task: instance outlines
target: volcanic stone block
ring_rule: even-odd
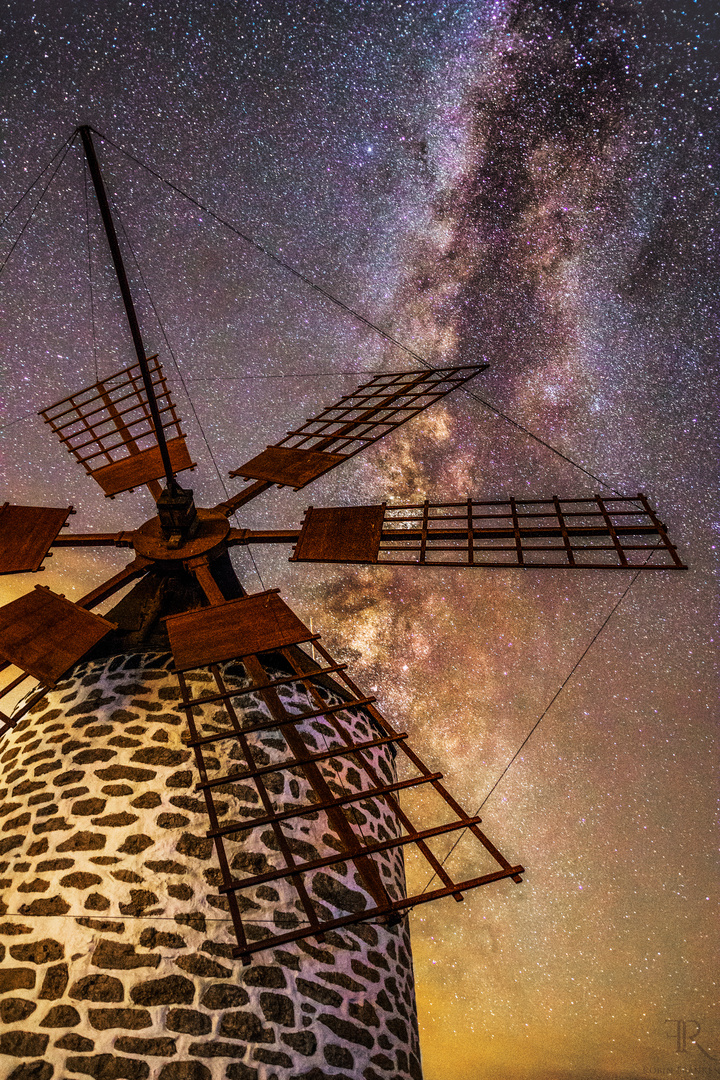
[[[148,1063],[129,1058],[118,1058],[108,1054],[104,1054],[93,1057],[72,1057],[67,1059],[66,1068],[70,1071],[92,1076],[98,1080],[146,1080],[150,1072]]]
[[[49,1035],[18,1031],[8,1031],[0,1035],[0,1054],[18,1057],[39,1057],[43,1055],[49,1041]]]
[[[84,1000],[106,1002],[121,1002],[124,997],[124,990],[122,982],[117,978],[106,975],[90,975],[79,980],[70,988],[69,997],[75,1000]]]
[[[112,941],[105,939],[100,940],[92,957],[93,966],[108,969],[122,969],[126,970],[142,967],[149,967],[156,968],[160,962],[160,955],[152,953],[137,954],[133,945],[126,943]]]
[[[67,1005],[58,1005],[52,1007],[39,1025],[41,1027],[73,1027],[80,1023],[81,1018],[78,1012],[73,1006]]]
[[[338,1036],[348,1041],[370,1048],[374,1045],[374,1038],[367,1030],[338,1016],[327,1014],[320,1014],[318,1018],[319,1022],[326,1026]]]
[[[192,1034],[197,1036],[210,1033],[212,1025],[211,1018],[205,1014],[189,1009],[170,1009],[166,1017],[165,1025],[168,1030],[180,1033]]]
[[[168,1063],[164,1066],[160,1074],[159,1080],[211,1080],[211,1072],[205,1065],[200,1062],[194,1061]]]
[[[46,969],[41,989],[38,997],[45,1000],[56,1000],[63,996],[69,979],[68,966],[65,962]]]
[[[244,980],[247,985],[260,986],[270,988],[284,988],[287,984],[287,980],[283,972],[277,968],[263,965],[253,965],[246,970]]]
[[[275,993],[266,992],[260,994],[260,1005],[266,1020],[270,1022],[278,1023],[284,1026],[291,1027],[295,1025],[295,1011],[291,999],[287,996]]]
[[[163,978],[144,982],[133,987],[131,991],[131,998],[135,1004],[145,1005],[190,1004],[194,1001],[195,989],[193,982],[183,976],[173,975]]]
[[[53,1077],[54,1071],[53,1066],[48,1062],[35,1061],[21,1064],[16,1067],[10,1075],[8,1080],[49,1080]]]
[[[153,1056],[168,1057],[174,1056],[176,1052],[176,1040],[168,1037],[160,1038],[143,1038],[124,1036],[116,1039],[114,1046],[119,1051],[132,1054]]]
[[[10,998],[3,1000],[0,1004],[0,1019],[5,1024],[10,1024],[20,1022],[33,1013],[38,1006],[33,1002],[20,998]]]
[[[91,1026],[98,1030],[106,1030],[112,1028],[122,1028],[134,1030],[152,1026],[152,1019],[149,1012],[143,1009],[114,1008],[116,1009],[88,1009],[88,1018]]]
[[[56,1041],[54,1045],[59,1048],[79,1052],[93,1051],[94,1047],[94,1041],[77,1034],[72,1031]]]
[[[180,957],[176,961],[177,966],[190,973],[197,976],[207,978],[230,978],[233,974],[232,970],[199,954]]]
[[[218,1057],[240,1058],[244,1056],[246,1052],[245,1048],[236,1044],[226,1043],[215,1041],[204,1043],[192,1043],[189,1048],[189,1053],[197,1057],[209,1058]]]
[[[302,1055],[308,1057],[314,1055],[317,1049],[317,1040],[314,1034],[309,1031],[301,1031],[303,1032],[281,1033],[281,1040]]]
[[[62,959],[64,955],[64,949],[62,945],[53,939],[44,939],[39,941],[14,945],[10,947],[10,955],[18,961],[27,963],[42,964],[52,961]]]
[[[0,993],[4,993],[12,990],[29,989],[35,987],[36,975],[35,969],[23,968],[0,969]]]
[[[247,1004],[250,996],[241,986],[216,984],[208,988],[203,995],[201,1004],[209,1009],[231,1009]]]
[[[272,1029],[263,1027],[261,1021],[255,1014],[250,1012],[239,1011],[226,1013],[223,1017],[219,1030],[220,1036],[228,1038],[240,1039],[250,1042],[275,1043],[275,1035]]]

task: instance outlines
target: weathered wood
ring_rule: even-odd
[[[39,586],[35,590],[0,608],[0,656],[47,685],[54,683],[94,645],[114,628],[114,624],[99,616],[92,614],[61,596]]]
[[[463,901],[463,890],[506,876],[520,882],[523,867],[511,865],[479,828],[481,818],[467,814],[442,784],[442,773],[432,772],[406,744],[407,735],[392,728],[344,671],[314,637],[324,668],[296,648],[278,648],[293,675],[271,678],[258,652],[276,650],[284,635],[297,644],[299,634],[286,632],[289,619],[303,627],[273,591],[167,620],[185,712],[208,814],[222,876],[221,893],[226,893],[238,942],[237,953],[248,963],[251,955],[287,939],[279,924],[259,943],[250,945],[243,923],[242,907],[236,893],[282,879],[291,883],[307,919],[303,927],[291,933],[293,940],[319,936],[337,925],[351,925],[373,915],[397,920],[399,911],[426,902],[427,892],[394,899],[372,855],[412,844],[444,886],[433,893]],[[502,869],[498,872],[456,884],[427,841],[467,827]],[[337,921],[313,900],[315,872],[341,863],[351,862],[371,905]],[[270,827],[285,866],[238,878],[232,873],[224,839]],[[325,814],[337,853],[316,859],[292,850],[281,826],[308,815]],[[423,829],[416,827],[396,797],[400,791],[428,784],[455,818],[448,823]],[[213,794],[228,785],[254,783],[263,810],[220,825]],[[278,788],[267,783],[268,776],[301,770],[313,794],[309,801],[289,806],[271,795]],[[372,752],[388,745],[405,755],[416,775],[389,781],[378,773]],[[242,754],[231,753],[233,759],[245,761],[245,767],[210,777],[204,750],[214,753],[218,743],[237,743]],[[382,836],[368,837],[349,808],[370,803],[384,805],[385,826]],[[359,791],[332,784],[318,766],[340,759],[351,760]],[[256,759],[250,737],[269,730],[285,742],[288,753],[268,762],[266,755]],[[194,715],[204,703],[221,706],[229,723],[200,737]],[[194,697],[182,671],[200,666],[209,668],[218,690]],[[240,688],[226,683],[219,665],[206,659],[212,651],[224,660],[241,659],[247,679]],[[241,724],[237,703],[248,694],[260,696],[266,708],[263,720]],[[294,683],[306,695],[307,709],[289,712],[277,687]],[[307,737],[306,724],[319,718],[332,732],[323,749]],[[224,613],[233,615],[219,631],[227,640],[225,646],[212,648],[206,639],[219,630],[213,625]],[[353,719],[357,710],[367,710],[376,730],[357,732]],[[372,507],[372,524],[377,530],[382,522],[383,507]],[[331,670],[340,682],[326,687],[321,678]],[[269,619],[267,612],[273,606],[277,611]],[[204,648],[206,663],[199,663]],[[388,812],[396,827],[389,825]]]
[[[21,506],[5,503],[0,509],[0,574],[38,571],[73,508],[60,508]]]
[[[464,501],[460,503],[428,503],[402,505],[309,509],[291,559],[301,561],[359,563],[389,565],[444,566],[487,568],[566,569],[633,569],[652,570],[685,569],[667,535],[644,496],[630,497],[560,499],[556,496],[548,500]],[[260,533],[261,542],[292,542],[292,533]],[[257,542],[253,531],[246,531],[244,543]],[[663,561],[649,562],[652,553],[665,557]]]
[[[330,508],[308,508],[298,542],[292,558],[298,561],[351,562],[376,563],[379,551],[385,510],[385,505]]]
[[[279,597],[276,589],[196,611],[168,618],[166,622],[176,666],[179,672],[249,655],[273,650],[310,640],[314,635]]]
[[[275,483],[292,487],[298,490],[327,471],[345,460],[345,455],[327,453],[304,449],[297,449],[284,446],[271,446],[237,470],[230,473],[231,477],[240,475],[244,478],[271,481]]]
[[[378,374],[336,403],[287,433],[285,437],[239,468],[230,472],[231,477],[239,476],[291,486],[297,490],[400,426],[489,366],[484,363],[449,368]],[[234,509],[258,495],[264,488],[252,487],[224,504]]]
[[[155,499],[161,491],[156,481],[167,474],[165,465],[169,464],[173,473],[194,467],[187,450],[178,417],[159,358],[155,355],[119,371],[42,410],[40,414],[71,453],[109,496],[147,483]],[[163,450],[167,451],[168,461],[163,463]],[[158,443],[159,434],[164,445],[162,449]]]
[[[107,497],[144,485],[165,475],[159,447],[157,445],[92,471],[91,475],[99,484]],[[173,470],[175,473],[195,467],[187,449],[184,436],[169,440],[167,445]]]

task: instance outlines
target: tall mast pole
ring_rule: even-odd
[[[78,128],[83,144],[122,297],[129,326],[141,372],[169,491],[173,491],[178,487],[173,471],[139,325],[102,175],[92,139],[91,129],[87,124]]]

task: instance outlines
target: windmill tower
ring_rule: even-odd
[[[274,590],[247,595],[233,573],[228,553],[234,545],[289,544],[295,562],[481,567],[682,568],[676,552],[645,496],[363,506],[308,509],[300,527],[257,531],[229,525],[232,514],[278,485],[302,489],[478,374],[485,365],[379,374],[232,472],[246,481],[239,493],[213,508],[201,508],[175,475],[193,465],[160,361],[146,354],[89,127],[79,128],[137,354],[134,364],[43,410],[44,420],[109,497],[147,483],[159,513],[134,532],[78,534],[63,533],[71,508],[4,506],[0,512],[0,571],[35,572],[51,548],[99,545],[133,549],[128,566],[75,604],[41,587],[0,609],[0,650],[8,681],[0,697],[35,679],[37,685],[3,724],[1,857],[5,882],[0,942],[0,1056],[13,1080],[50,1080],[70,1075],[148,1080],[242,1080],[421,1077],[407,915],[415,905],[451,897],[458,903],[474,888],[508,878],[519,884],[524,867],[510,863],[407,742]],[[453,881],[435,846],[438,838],[466,829],[477,842],[477,874]],[[91,611],[134,580],[134,589],[104,618]],[[418,865],[433,876],[430,887],[415,886]]]

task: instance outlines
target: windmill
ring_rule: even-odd
[[[75,534],[64,531],[73,508],[4,505],[0,510],[0,573],[36,572],[52,548],[114,546],[134,553],[129,565],[75,603],[40,586],[0,609],[0,653],[6,673],[21,669],[0,692],[4,698],[32,679],[38,683],[11,716],[1,715],[3,734],[31,716],[53,687],[116,632],[112,620],[92,611],[124,587],[139,579],[195,581],[198,590],[164,619],[180,703],[187,725],[186,744],[194,755],[196,789],[203,795],[216,866],[218,892],[224,897],[236,939],[232,954],[248,965],[259,954],[311,939],[319,943],[338,931],[371,921],[392,927],[414,906],[449,896],[460,902],[470,890],[504,879],[521,882],[524,867],[510,863],[480,827],[481,819],[466,812],[410,745],[404,732],[398,732],[274,589],[247,595],[229,570],[229,549],[259,544],[288,545],[293,562],[430,567],[653,570],[685,568],[646,496],[476,500],[308,508],[296,527],[257,530],[231,526],[229,518],[253,500],[283,486],[299,491],[410,420],[485,370],[486,363],[378,374],[230,472],[245,483],[236,494],[210,509],[201,507],[176,477],[194,465],[159,357],[147,357],[90,128],[79,128],[137,356],[131,365],[41,410],[46,424],[110,499],[146,484],[157,504],[157,515],[132,532]],[[433,847],[435,838],[468,830],[495,868],[455,881]],[[291,915],[257,930],[248,899],[269,888],[287,899]],[[319,886],[337,866],[349,866],[364,898],[350,910]],[[444,810],[444,821],[429,826],[412,817],[401,798],[421,788]],[[424,862],[438,886],[414,892],[405,888],[401,854],[408,851]],[[321,855],[290,842],[306,821],[320,818],[331,843]],[[228,791],[250,786],[254,794],[246,813],[225,822],[218,804]],[[278,860],[259,869],[249,857],[238,872],[237,851],[256,853],[259,834],[270,837]],[[297,783],[292,801],[276,797],[287,781]],[[270,736],[278,753],[269,757],[257,742]],[[226,758],[219,776],[216,754],[221,748]],[[249,701],[262,705],[261,715],[245,709]]]

